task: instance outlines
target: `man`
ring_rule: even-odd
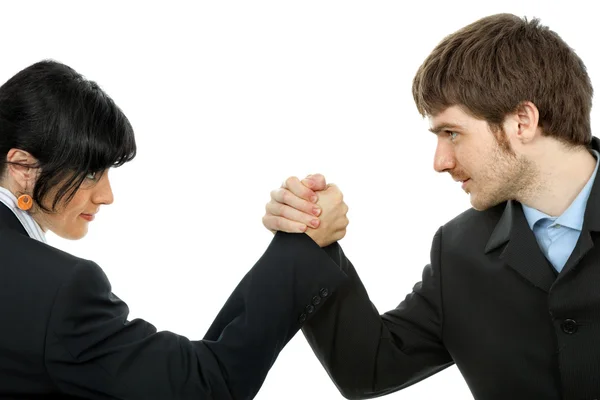
[[[431,131],[438,136],[433,168],[438,172],[448,172],[470,196],[472,208],[440,227],[433,239],[430,264],[423,270],[423,279],[397,308],[379,316],[353,266],[336,243],[325,248],[351,283],[340,289],[302,331],[341,393],[348,398],[372,398],[402,389],[456,363],[476,399],[600,399],[600,248],[597,244],[600,227],[600,182],[597,176],[600,141],[592,136],[590,126],[592,87],[583,62],[561,38],[535,20],[527,21],[512,15],[502,14],[485,17],[444,38],[425,60],[413,80],[413,95],[419,112],[430,120]],[[273,192],[263,223],[268,229],[292,232],[314,225],[310,197],[326,186],[323,176],[315,175],[301,182],[291,177],[281,189]]]

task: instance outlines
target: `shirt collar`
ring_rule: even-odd
[[[31,238],[35,239],[42,242],[47,243],[45,235],[42,229],[29,213],[18,208],[17,203],[17,198],[8,190],[6,188],[0,187],[0,202],[6,205],[15,215]]]
[[[537,222],[545,218],[555,220],[556,223],[566,227],[581,231],[587,203],[590,193],[598,171],[600,160],[600,153],[593,149],[591,150],[596,160],[596,167],[591,177],[575,199],[567,209],[558,217],[552,217],[536,209],[524,205],[522,205],[525,216],[529,225],[532,230]]]

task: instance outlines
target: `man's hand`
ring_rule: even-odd
[[[281,231],[292,233],[299,233],[306,232],[319,246],[324,247],[344,237],[348,223],[347,215],[348,207],[344,202],[342,192],[334,185],[327,185],[325,177],[319,174],[309,176],[301,181],[295,177],[288,178],[280,188],[271,192],[271,200],[266,206],[266,213],[263,219],[263,225],[272,232]]]
[[[308,227],[306,233],[309,236],[321,247],[327,246],[334,242],[340,240],[345,236],[347,226],[349,222],[347,217],[348,207],[343,200],[343,194],[335,184],[328,184],[325,190],[317,192],[318,200],[317,205],[321,206],[322,210],[322,214],[320,218],[321,222],[319,227],[315,229]]]

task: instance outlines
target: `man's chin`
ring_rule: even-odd
[[[471,191],[470,196],[470,201],[472,208],[478,211],[484,211],[488,209],[492,208],[499,204],[505,200],[497,199],[483,199],[475,195]]]

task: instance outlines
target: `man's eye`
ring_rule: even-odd
[[[451,131],[447,131],[448,134],[451,140],[457,139],[455,138],[459,135],[457,134],[459,133]]]

